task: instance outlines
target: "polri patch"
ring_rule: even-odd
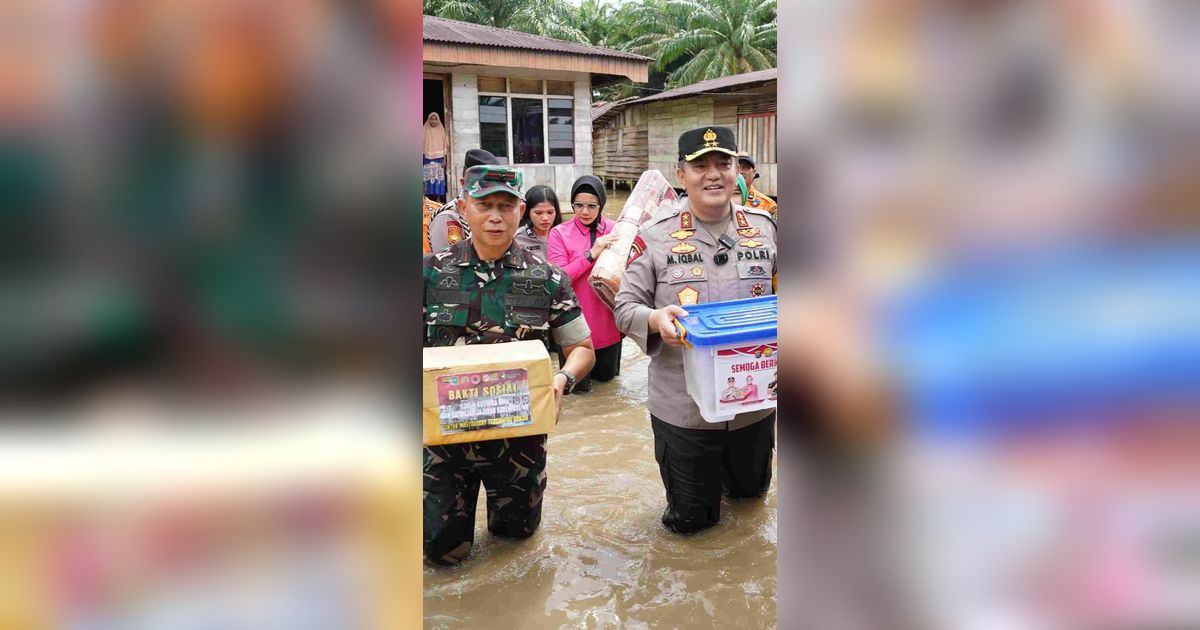
[[[763,283],[759,282],[755,282],[752,286],[750,291],[751,297],[762,297],[765,293],[765,287]]]

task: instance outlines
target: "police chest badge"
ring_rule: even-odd
[[[447,242],[452,245],[461,241],[463,235],[461,226],[456,222],[451,221],[447,225]]]
[[[759,282],[755,282],[752,286],[750,291],[751,297],[762,297],[765,293],[765,287],[763,283]]]
[[[687,242],[681,242],[670,249],[671,253],[682,254],[690,253],[696,251],[696,247]]]
[[[685,240],[692,237],[696,231],[694,230],[681,229],[671,233],[672,234],[668,235],[677,240]]]
[[[757,236],[762,232],[757,228],[745,228],[741,229],[737,229],[737,233],[741,236],[748,239]]]
[[[739,246],[750,248],[758,248],[763,246],[763,243],[756,241],[752,239],[746,239],[738,243]]]
[[[698,303],[699,291],[689,285],[680,290],[677,295],[680,305],[684,306],[693,305]]]
[[[685,274],[683,268],[677,267],[671,270],[671,277],[677,280],[683,278]]]

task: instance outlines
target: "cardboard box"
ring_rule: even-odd
[[[425,348],[423,359],[423,444],[428,445],[452,444],[551,433],[555,425],[553,375],[549,354],[541,341],[520,341],[494,344]]]

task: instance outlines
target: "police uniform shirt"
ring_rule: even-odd
[[[470,228],[458,208],[456,199],[441,207],[433,217],[429,226],[429,238],[431,246],[431,251],[436,252],[441,251],[455,244],[466,240],[470,235]]]
[[[686,388],[682,349],[664,344],[658,332],[647,329],[650,311],[673,304],[686,308],[692,304],[732,300],[773,294],[772,279],[776,271],[776,226],[768,212],[731,204],[731,216],[724,233],[734,245],[730,249],[718,242],[722,234],[710,234],[684,203],[645,224],[636,241],[615,302],[615,316],[617,327],[635,341],[650,358],[647,408],[652,415],[672,425],[700,429],[739,429],[759,421],[773,413],[769,409],[740,414],[728,423],[710,423],[704,420]],[[725,259],[724,264],[717,264],[718,254]]]
[[[468,344],[493,343],[524,339],[553,340],[563,347],[577,344],[592,336],[568,276],[538,255],[525,250],[514,241],[505,255],[495,261],[484,261],[479,258],[471,240],[464,240],[441,252],[425,255],[423,262],[424,291],[423,314],[426,327],[425,346],[451,345],[461,338]]]
[[[526,225],[518,230],[514,238],[514,240],[518,245],[544,259],[547,259],[548,250],[547,239],[539,237],[530,225]]]

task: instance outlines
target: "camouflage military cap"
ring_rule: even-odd
[[[473,198],[482,198],[495,193],[502,192],[511,194],[523,201],[524,197],[521,190],[523,183],[523,177],[521,172],[508,167],[493,165],[479,165],[468,169],[465,174],[465,191]]]

